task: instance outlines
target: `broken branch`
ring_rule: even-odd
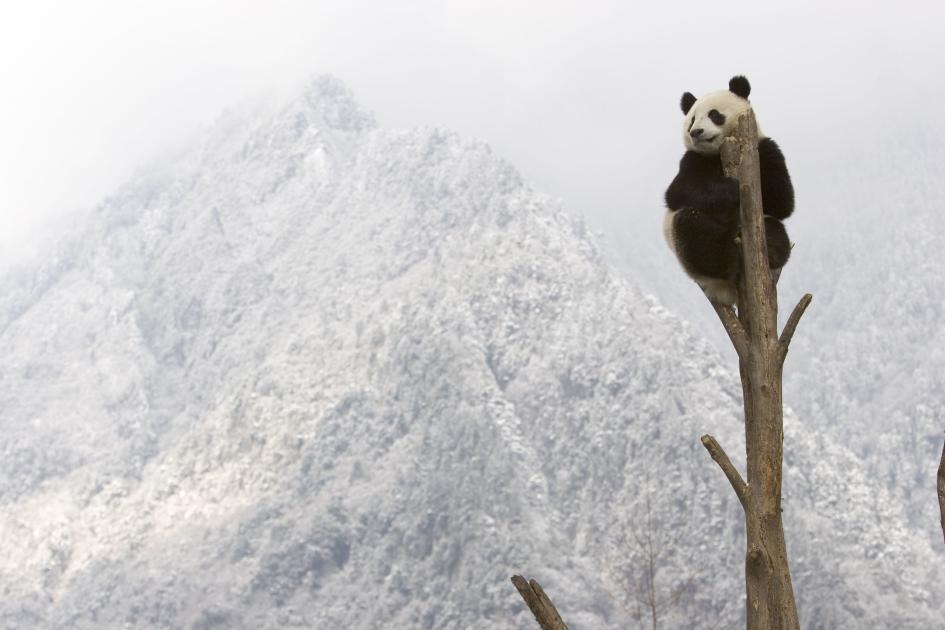
[[[540,585],[535,579],[527,580],[518,574],[510,579],[535,617],[542,630],[569,630],[566,626],[555,607]]]
[[[701,441],[704,446],[712,458],[719,466],[725,474],[744,509],[745,507],[748,487],[735,467],[725,452],[712,435],[707,434],[702,436]]]

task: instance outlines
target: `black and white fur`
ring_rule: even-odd
[[[736,302],[736,279],[738,271],[738,249],[736,238],[739,228],[739,194],[736,180],[724,176],[719,155],[722,140],[734,132],[738,116],[749,108],[750,84],[744,76],[736,76],[729,81],[729,89],[710,93],[698,99],[686,91],[679,103],[684,114],[683,139],[687,150],[680,162],[678,173],[665,193],[667,212],[664,219],[664,235],[685,271],[697,282],[711,300],[730,306]],[[783,155],[774,140],[764,136],[758,128],[762,197],[769,262],[771,269],[783,267],[789,258],[791,246],[782,221],[792,214],[794,207],[794,191]]]

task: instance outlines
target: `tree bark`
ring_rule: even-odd
[[[943,536],[945,536],[945,445],[943,445],[943,449],[937,475],[937,492],[940,509],[940,514],[941,524],[943,532]]]
[[[550,599],[536,580],[527,580],[518,574],[510,579],[535,617],[539,624],[541,630],[568,630],[567,626],[562,619]]]
[[[800,630],[791,580],[781,514],[781,495],[783,442],[782,366],[794,331],[812,298],[806,294],[795,308],[779,339],[777,329],[777,296],[775,280],[769,270],[761,194],[757,131],[752,111],[739,118],[737,132],[723,142],[721,157],[725,174],[738,180],[740,196],[740,242],[742,263],[738,286],[738,318],[730,307],[713,304],[738,354],[744,401],[747,459],[747,483],[743,482],[722,448],[710,435],[703,436],[702,442],[726,475],[743,506],[746,522],[746,554],[747,630]]]

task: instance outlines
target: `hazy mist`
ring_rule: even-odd
[[[928,127],[943,95],[941,26],[945,11],[939,3],[732,3],[725,8],[713,3],[540,2],[278,2],[174,2],[157,4],[142,2],[30,3],[4,9],[0,18],[0,69],[5,93],[0,102],[0,264],[6,265],[54,230],[64,213],[94,204],[148,161],[185,143],[224,109],[260,95],[278,95],[315,73],[329,72],[343,79],[385,126],[441,125],[487,141],[542,189],[563,198],[571,211],[583,213],[615,243],[631,245],[635,234],[657,235],[662,194],[680,153],[678,97],[685,89],[698,94],[723,87],[732,74],[745,73],[753,83],[752,99],[764,129],[783,146],[797,184],[800,211],[794,229],[807,229],[804,208],[830,180],[829,172],[847,151],[879,151],[888,139]]]

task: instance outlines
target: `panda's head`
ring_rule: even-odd
[[[723,139],[735,131],[738,116],[749,108],[750,84],[744,76],[734,76],[729,83],[729,89],[709,93],[697,99],[690,91],[683,94],[680,105],[685,117],[683,127],[683,137],[685,145],[688,149],[701,154],[718,155]]]

